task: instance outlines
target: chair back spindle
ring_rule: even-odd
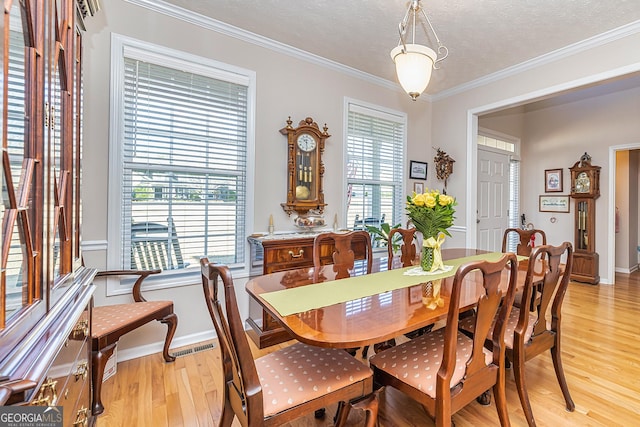
[[[395,228],[390,230],[388,237],[387,248],[388,246],[388,270],[392,269],[394,258],[393,243],[396,235],[398,234],[403,238],[400,242],[400,259],[402,267],[407,267],[412,266],[417,254],[416,243],[415,239],[417,230],[414,228],[405,229],[401,228]]]
[[[332,264],[337,279],[350,277],[355,266],[355,253],[353,250],[353,245],[358,244],[363,244],[365,248],[366,273],[371,274],[373,256],[371,238],[368,232],[361,230],[342,233],[331,232],[321,233],[314,238],[313,251],[314,270],[316,274],[323,265]],[[331,252],[329,257],[323,253],[323,247],[331,247],[326,243],[332,243],[334,248]]]

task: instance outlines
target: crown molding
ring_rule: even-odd
[[[203,15],[169,4],[161,0],[123,0],[128,3],[148,9],[218,33],[265,48],[345,74],[391,90],[404,93],[398,83],[384,79],[300,49],[262,36]]]
[[[466,83],[460,85],[431,96],[431,101],[438,101],[503,79],[535,68],[584,51],[633,35],[640,32],[640,20],[631,23],[600,34],[556,50],[532,59],[496,72]]]

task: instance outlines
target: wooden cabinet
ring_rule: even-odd
[[[23,0],[4,2],[3,51],[2,61],[5,72],[0,91],[3,104],[1,111],[2,137],[2,225],[0,285],[0,404],[60,405],[64,407],[65,425],[85,425],[91,421],[81,408],[90,408],[90,349],[88,341],[95,270],[82,267],[80,246],[81,204],[80,196],[82,133],[82,39],[83,19],[98,9],[97,0]]]
[[[313,267],[313,243],[315,236],[320,233],[292,233],[288,234],[277,234],[261,236],[253,236],[248,239],[252,247],[252,254],[262,254],[262,273],[266,274],[308,267]],[[263,310],[259,310],[262,316],[255,318],[251,316],[246,320],[249,327],[248,334],[259,348],[263,348],[289,340],[291,337],[274,318]],[[333,244],[325,244],[320,247],[322,264],[332,264]],[[363,259],[366,252],[365,243],[355,243],[354,250],[356,259]],[[252,265],[256,264],[259,260],[252,259]],[[258,304],[252,300],[251,304]]]

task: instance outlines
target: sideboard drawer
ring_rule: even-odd
[[[298,268],[309,267],[313,265],[313,249],[312,245],[299,245],[295,246],[280,248],[265,248],[264,255],[264,269],[265,273],[287,270]]]

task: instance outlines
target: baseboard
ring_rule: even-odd
[[[638,270],[638,265],[636,264],[630,268],[626,268],[616,267],[615,270],[616,273],[626,274],[630,274]]]
[[[118,348],[118,362],[124,361],[146,356],[153,354],[162,352],[164,345],[164,341],[154,343],[135,347],[124,349]],[[183,347],[215,339],[217,335],[212,331],[208,331],[175,338],[172,342],[171,349],[176,348]]]

